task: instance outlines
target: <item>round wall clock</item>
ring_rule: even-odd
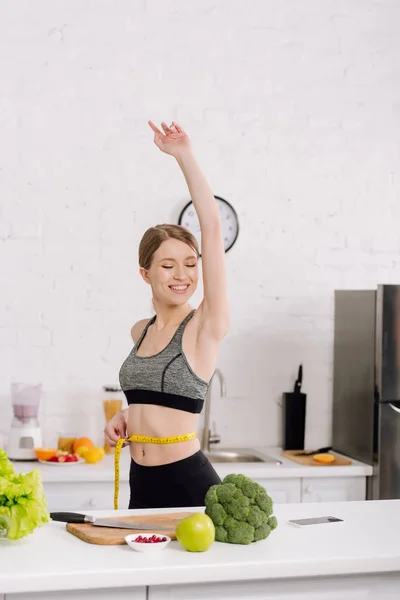
[[[218,196],[214,196],[219,207],[225,252],[226,252],[233,246],[237,239],[239,231],[239,226],[237,214],[234,208],[229,202]],[[177,223],[189,230],[197,239],[199,246],[200,254],[201,252],[201,234],[199,220],[194,206],[192,201],[189,201],[182,210]]]

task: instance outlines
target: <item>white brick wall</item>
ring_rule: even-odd
[[[215,398],[213,416],[224,443],[280,444],[280,394],[292,387],[298,364],[303,361],[308,402],[307,441],[310,446],[324,445],[330,440],[333,289],[343,287],[363,288],[386,282],[400,282],[399,192],[400,50],[398,0],[267,0],[183,1],[37,0],[33,3],[4,1],[0,9],[0,292],[0,432],[8,429],[11,416],[8,393],[11,380],[41,380],[46,390],[40,415],[48,444],[60,433],[88,433],[102,439],[101,385],[116,381],[120,365],[130,348],[129,328],[134,321],[150,314],[149,291],[137,275],[137,246],[142,233],[152,223],[174,221],[189,195],[175,162],[157,152],[146,120],[178,119],[189,129],[201,163],[216,194],[231,200],[240,215],[240,238],[227,257],[233,325],[218,362],[226,377],[229,398]]]

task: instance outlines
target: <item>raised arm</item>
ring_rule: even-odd
[[[229,309],[227,297],[227,289],[225,263],[225,255],[220,217],[218,207],[211,189],[202,172],[194,156],[189,139],[185,131],[174,121],[170,127],[162,122],[163,134],[152,122],[148,122],[155,133],[154,141],[161,150],[175,157],[181,169],[187,183],[190,195],[196,210],[199,220],[201,232],[201,244],[204,298],[198,310],[200,314],[200,328],[216,341],[222,339],[226,334],[229,328]]]

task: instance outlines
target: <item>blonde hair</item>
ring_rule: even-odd
[[[185,243],[195,252],[198,259],[200,255],[197,240],[187,229],[179,225],[171,224],[161,224],[150,228],[144,233],[139,245],[139,265],[141,268],[148,269],[150,268],[154,253],[158,250],[162,242],[170,238],[179,240]]]

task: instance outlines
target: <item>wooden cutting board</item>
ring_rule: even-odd
[[[312,455],[308,456],[296,455],[301,451],[290,450],[286,450],[281,453],[284,457],[297,463],[301,464],[305,466],[315,466],[319,467],[324,466],[344,466],[352,464],[351,460],[343,458],[339,456],[333,452],[329,452],[334,456],[335,460],[330,463],[321,463],[314,460]]]
[[[78,524],[68,523],[66,526],[67,531],[88,543],[100,545],[119,545],[126,544],[124,537],[136,533],[144,533],[149,532],[156,533],[160,535],[168,535],[171,539],[176,540],[175,529],[178,522],[182,519],[193,514],[193,512],[176,512],[178,513],[154,514],[142,516],[137,515],[125,517],[111,517],[110,520],[126,521],[128,523],[152,523],[169,529],[167,530],[157,530],[157,528],[150,528],[141,530],[133,529],[120,529],[95,526],[87,523],[83,524]]]

